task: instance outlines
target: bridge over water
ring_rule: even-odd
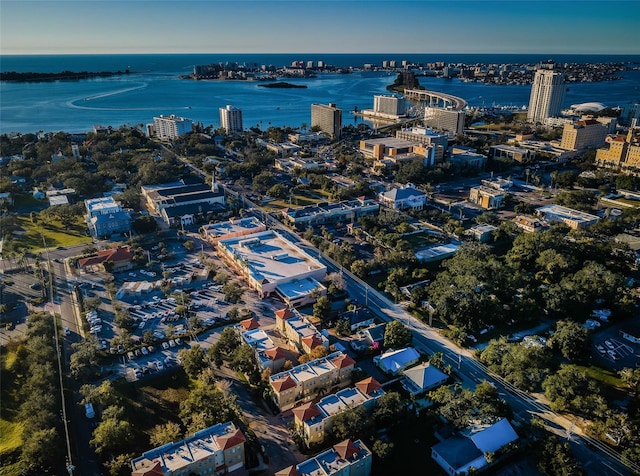
[[[410,89],[405,89],[404,94],[405,98],[426,103],[429,107],[450,109],[458,111],[463,109],[467,106],[467,102],[464,99],[444,93],[426,90]]]

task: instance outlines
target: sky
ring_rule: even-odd
[[[0,0],[0,54],[199,53],[503,53],[640,54],[640,0],[564,0],[542,1],[518,0],[322,0],[259,0]]]

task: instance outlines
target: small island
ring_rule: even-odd
[[[282,88],[286,89],[293,88],[307,88],[307,85],[298,85],[285,82],[274,82],[276,83],[258,84],[259,87],[272,88]]]
[[[0,81],[23,82],[39,82],[65,80],[75,80],[88,79],[96,77],[107,77],[130,74],[130,70],[126,69],[125,71],[120,71],[112,72],[108,71],[102,72],[79,72],[65,71],[54,73],[56,72],[17,72],[13,71],[9,72],[0,72]]]

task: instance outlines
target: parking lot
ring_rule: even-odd
[[[621,339],[611,337],[607,339],[597,341],[593,346],[601,357],[615,363],[620,362],[627,362],[631,364],[634,360],[636,364],[640,359],[637,359],[635,353],[634,348],[621,340]],[[630,366],[628,365],[622,365],[625,366]]]

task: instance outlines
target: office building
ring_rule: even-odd
[[[565,89],[564,76],[563,74],[552,70],[542,69],[536,72],[531,92],[527,118],[528,122],[543,122],[545,118],[559,116]]]
[[[173,115],[167,116],[160,115],[159,117],[154,117],[153,130],[155,136],[161,140],[174,140],[183,135],[192,132],[192,121],[193,120]]]
[[[99,198],[85,200],[85,205],[87,212],[86,221],[91,235],[95,238],[100,238],[111,237],[111,235],[129,233],[131,230],[131,218],[129,212],[123,210],[119,204],[111,197],[103,197]]]
[[[196,433],[192,436],[178,442],[172,442],[145,452],[139,457],[131,461],[132,476],[151,476],[155,475],[178,476],[193,474],[228,474],[244,467],[246,439],[241,430],[237,429],[233,423],[227,422],[209,427]]]
[[[536,214],[548,222],[560,222],[565,224],[572,229],[577,229],[589,227],[599,221],[599,217],[588,213],[562,206],[560,205],[552,204],[536,209]]]
[[[230,105],[224,107],[219,109],[220,115],[220,119],[221,127],[225,129],[226,133],[229,134],[239,133],[243,132],[243,127],[242,110]]]
[[[636,175],[640,174],[640,128],[635,127],[635,119],[626,136],[623,135],[611,137],[606,139],[608,146],[597,150],[596,155],[596,164],[601,167],[611,168],[624,172]]]
[[[567,150],[580,150],[604,146],[608,130],[607,126],[594,119],[584,119],[571,124],[564,125],[560,148]]]
[[[333,102],[327,105],[319,104],[312,104],[311,109],[311,127],[319,127],[321,131],[329,135],[331,138],[335,139],[340,138],[342,126],[342,110],[337,108]]]

